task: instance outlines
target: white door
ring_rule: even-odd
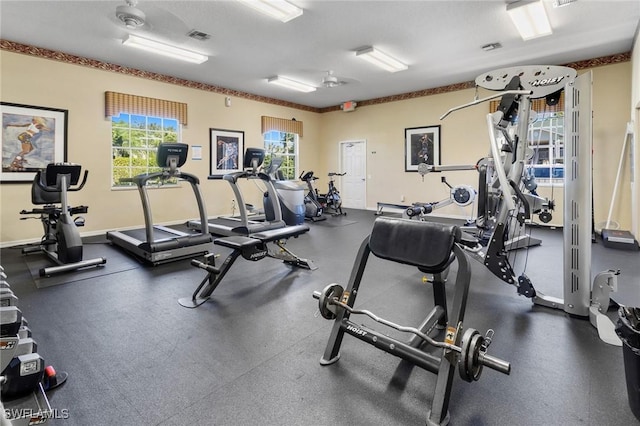
[[[342,206],[347,208],[366,209],[366,140],[340,141],[340,164],[341,168],[340,172],[344,172],[347,174],[341,177],[340,185],[340,192],[342,199]]]

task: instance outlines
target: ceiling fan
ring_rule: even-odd
[[[141,27],[145,24],[146,20],[146,16],[144,12],[137,8],[137,0],[126,0],[126,5],[121,5],[117,6],[116,11],[116,17],[125,24],[126,27],[130,29],[136,29]]]
[[[168,2],[164,3],[161,7],[151,2],[143,2],[142,9],[138,7],[138,0],[125,0],[125,4],[117,5],[115,15],[117,24],[123,24],[129,30],[135,30],[153,34],[157,36],[161,36],[168,40],[181,41],[186,36],[202,41],[208,40],[211,36],[207,33],[190,28],[179,16],[171,12],[172,5]]]
[[[322,86],[328,88],[332,88],[346,84],[347,84],[347,82],[339,79],[336,75],[335,77],[333,70],[328,70],[322,80]]]

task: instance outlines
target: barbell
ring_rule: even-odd
[[[336,318],[341,308],[352,314],[363,314],[380,323],[402,332],[413,333],[431,345],[437,347],[452,351],[459,355],[458,365],[460,377],[467,382],[478,381],[484,366],[505,374],[510,374],[511,366],[509,362],[486,354],[487,349],[491,342],[494,330],[489,329],[485,337],[476,330],[470,327],[463,333],[459,346],[454,343],[460,327],[456,328],[448,327],[446,341],[442,342],[433,339],[416,328],[399,325],[378,316],[367,310],[354,309],[347,304],[349,293],[345,294],[343,287],[335,283],[327,285],[321,292],[313,291],[313,297],[318,300],[319,311],[323,318],[331,320]]]

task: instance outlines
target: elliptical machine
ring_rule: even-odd
[[[277,194],[282,214],[282,218],[288,226],[304,224],[305,215],[304,189],[299,182],[286,180],[280,168],[284,158],[271,155],[270,164],[264,171],[271,179]],[[275,214],[268,191],[264,192],[263,203],[265,207],[265,216],[268,221],[275,220]]]
[[[318,179],[311,170],[307,172],[303,171],[298,178],[307,184],[308,191],[304,198],[305,208],[305,218],[314,222],[325,220],[327,218],[323,215],[324,207],[324,199],[320,199],[317,189],[315,188],[314,181]]]
[[[74,219],[72,215],[88,213],[88,206],[69,207],[67,193],[71,191],[80,191],[84,186],[88,176],[88,171],[84,172],[82,182],[78,185],[81,172],[81,165],[66,163],[50,163],[45,170],[36,172],[32,186],[32,204],[44,206],[30,210],[21,210],[20,215],[38,214],[44,229],[44,234],[38,246],[27,247],[22,250],[23,254],[38,252],[43,252],[58,265],[39,269],[39,275],[43,277],[57,273],[75,270],[86,267],[106,264],[106,258],[101,257],[87,260],[83,260],[83,244],[77,227],[84,226],[84,218],[79,216]],[[26,217],[20,220],[30,219]]]

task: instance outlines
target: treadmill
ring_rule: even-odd
[[[238,235],[247,236],[270,230],[283,228],[288,226],[282,218],[282,212],[276,190],[269,175],[259,170],[264,160],[266,150],[258,148],[246,148],[243,165],[244,170],[223,175],[213,175],[208,177],[209,180],[225,180],[230,184],[234,193],[240,213],[237,217],[224,217],[212,218],[207,221],[199,220],[190,220],[187,224],[188,228],[197,230],[201,232],[206,232],[201,225],[206,222],[205,226],[211,234],[224,237]],[[237,183],[241,179],[260,179],[267,188],[267,196],[271,201],[270,206],[274,213],[267,215],[267,220],[252,220],[247,211],[243,196]]]
[[[137,175],[131,179],[137,186],[141,198],[145,223],[145,228],[119,231],[109,231],[106,235],[107,239],[116,245],[154,265],[198,256],[209,253],[212,249],[212,237],[209,232],[206,220],[207,216],[205,205],[200,190],[198,177],[177,170],[187,161],[188,145],[181,143],[165,143],[159,145],[157,153],[157,164],[164,169],[159,172]],[[176,178],[190,183],[197,201],[200,216],[204,221],[205,225],[201,231],[187,233],[163,226],[153,224],[150,204],[146,187],[147,182],[158,179],[164,181],[172,178]]]

